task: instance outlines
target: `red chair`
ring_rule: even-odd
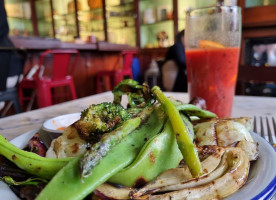
[[[116,67],[118,66],[114,66],[115,69],[113,70],[107,70],[99,71],[96,76],[96,89],[97,93],[99,93],[103,92],[103,88],[107,88],[107,90],[111,90],[120,82],[125,78],[129,78],[133,79],[132,66],[132,64],[133,56],[138,54],[137,51],[129,51],[125,50],[124,52],[123,50],[118,58],[118,63],[117,61],[115,65],[117,65],[120,60],[123,56],[123,67],[120,69],[116,70]]]
[[[63,50],[55,49],[53,50],[49,50],[45,51],[41,54],[39,64],[39,68],[34,75],[34,79],[30,80],[25,78],[20,82],[19,87],[19,99],[22,106],[26,100],[33,102],[35,96],[37,96],[37,101],[40,108],[52,105],[52,100],[54,95],[51,90],[52,88],[65,86],[69,86],[72,97],[72,99],[76,99],[76,93],[74,84],[72,76],[70,75],[73,71],[79,57],[79,52],[76,50]],[[44,62],[45,56],[49,55],[49,54],[53,56],[52,65],[52,72],[51,77],[44,76],[40,74],[40,70]],[[31,96],[24,96],[23,89],[35,89]],[[75,54],[75,57],[69,73],[71,56]]]
[[[31,79],[23,78],[19,84],[18,87],[18,92],[19,100],[21,108],[25,108],[25,102],[29,102],[28,103],[26,110],[27,111],[31,110],[33,104],[36,96],[36,88],[37,86],[36,81],[35,79]],[[25,90],[28,90],[29,93],[26,94]]]

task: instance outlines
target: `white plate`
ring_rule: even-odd
[[[42,128],[43,129],[46,131],[54,132],[58,133],[62,133],[65,128],[72,124],[76,121],[80,119],[80,117],[81,113],[71,113],[73,114],[68,114],[55,117],[47,120],[43,123]]]
[[[247,182],[239,191],[232,195],[225,199],[227,200],[238,200],[240,199],[245,200],[249,199],[260,200],[271,199],[276,192],[276,150],[264,139],[255,133],[251,133],[253,138],[259,145],[259,157],[257,161],[251,166],[250,173]],[[33,135],[37,130],[31,131],[21,135],[10,142],[12,143],[20,148],[23,148],[27,142]],[[1,199],[18,200],[18,199],[10,189],[4,183],[0,182],[0,189]]]

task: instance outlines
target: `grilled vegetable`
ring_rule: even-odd
[[[154,103],[154,99],[147,85],[139,85],[135,80],[127,79],[129,80],[124,80],[115,87],[113,91],[114,97],[114,103],[103,103],[96,105],[92,105],[87,109],[82,112],[81,119],[72,125],[66,128],[62,135],[58,138],[52,142],[51,146],[47,152],[47,157],[61,158],[68,157],[73,157],[78,156],[86,152],[87,148],[92,145],[96,143],[107,133],[122,125],[123,122],[135,116],[147,107],[152,105]],[[127,95],[129,102],[127,110],[120,105],[121,101],[122,95]]]
[[[196,141],[198,146],[209,145],[227,146],[232,144],[237,141],[245,140],[248,141],[253,142],[253,140],[248,130],[250,126],[250,122],[249,118],[228,118],[226,119],[213,119],[206,122],[200,123],[194,126],[195,131],[196,135]]]
[[[193,179],[192,175],[191,174],[186,164],[182,167],[169,169],[165,171],[156,178],[143,187],[133,192],[132,196],[134,198],[142,196],[146,194],[151,194],[156,193],[165,188],[170,186],[177,185],[182,183]],[[204,172],[204,175],[210,174],[212,172],[217,168],[221,161],[221,159],[225,151],[225,149],[221,147],[213,146],[204,146],[198,150],[200,156],[202,161],[201,162],[202,167]]]
[[[33,152],[39,155],[40,156],[45,157],[45,156],[47,149],[46,147],[39,136],[37,132],[28,142],[28,143],[24,150],[28,151],[29,152]]]
[[[206,122],[199,123],[194,126],[195,131],[196,135],[196,140],[197,146],[211,145],[224,146],[235,146],[239,147],[243,149],[247,155],[250,161],[257,159],[258,155],[258,146],[256,142],[254,142],[249,131],[252,127],[252,119],[245,117],[238,118],[216,119],[210,120]]]
[[[167,169],[177,167],[182,156],[175,142],[173,142],[175,138],[170,123],[166,123],[164,130],[157,136],[147,143],[141,151],[134,162],[129,166],[119,172],[109,179],[109,182],[116,184],[119,184],[130,187],[137,187],[141,186],[154,178]],[[172,100],[172,102],[177,108],[181,113],[181,117],[185,124],[192,140],[194,139],[194,135],[193,126],[188,116],[196,116],[200,118],[212,118],[217,116],[215,114],[208,111],[202,110],[197,107],[193,105],[188,104],[184,104],[180,102]]]
[[[176,141],[170,122],[167,121],[165,126],[161,133],[151,139],[146,143],[141,151],[132,164],[111,177],[108,181],[112,183],[123,185],[129,187],[142,187],[144,184],[158,176],[159,174],[168,169],[177,167],[179,164],[182,158],[181,152],[178,149]]]
[[[221,199],[226,197],[237,191],[237,190],[243,186],[247,179],[249,171],[249,161],[247,157],[242,149],[238,148],[226,147],[220,163],[215,169],[215,170],[206,175],[204,175],[198,178],[183,180],[177,184],[168,183],[167,186],[165,181],[164,184],[161,188],[152,189],[153,193],[157,191],[164,193],[159,195],[149,195],[139,196],[135,193],[132,195],[133,199],[164,200],[168,200],[173,199],[177,200],[188,199],[201,199],[205,200],[212,199]]]
[[[237,152],[234,148],[226,152],[219,163],[218,158],[208,159],[209,163],[204,164],[202,169],[196,149],[193,143],[194,134],[190,117],[196,116],[201,119],[213,118],[217,115],[189,104],[185,104],[167,99],[158,87],[154,87],[151,92],[146,84],[140,85],[132,80],[127,80],[120,83],[114,90],[114,103],[104,103],[91,106],[82,113],[81,119],[64,131],[63,138],[72,139],[81,143],[81,148],[75,146],[78,150],[77,154],[65,153],[67,149],[53,148],[55,150],[60,149],[67,155],[78,156],[67,160],[62,164],[67,166],[51,170],[51,172],[60,170],[40,194],[37,199],[82,199],[106,181],[132,186],[140,186],[154,178],[168,168],[175,168],[183,156],[188,167],[184,179],[178,172],[179,177],[173,177],[168,181],[162,180],[162,175],[138,192],[132,191],[132,199],[148,198],[152,199],[167,198],[171,194],[176,198],[182,199],[182,195],[191,192],[185,189],[191,186],[195,188],[206,186],[212,190],[221,189],[219,180],[214,187],[207,182],[221,179],[230,167],[235,167],[239,158],[243,158],[243,154],[236,156]],[[230,174],[226,178],[233,188],[226,191],[219,191],[218,195],[225,196],[241,186],[245,180],[246,172],[236,168],[230,168],[239,172],[239,174],[229,172],[239,179],[235,184],[230,179]],[[129,103],[126,109],[119,105],[123,94],[127,94]],[[155,100],[153,94],[162,105],[163,109],[159,108],[159,104],[153,105]],[[172,193],[161,195],[155,195],[154,192],[167,192],[174,191]],[[65,141],[57,139],[53,146],[57,146]],[[41,165],[43,166],[50,160],[41,160]],[[95,192],[102,193],[100,186]],[[128,189],[120,197],[126,196]],[[205,191],[206,196],[213,195]],[[216,155],[223,155],[220,150]],[[59,162],[63,160],[60,159],[52,159]],[[242,166],[247,166],[245,161]],[[50,168],[58,164],[54,163]],[[197,192],[192,190],[193,195]],[[204,170],[205,174],[201,176]]]
[[[105,183],[97,187],[97,188],[94,192],[95,195],[101,199],[105,199],[120,200],[128,200],[130,199],[130,195],[129,195],[132,190],[132,188],[124,187],[116,187],[110,184],[106,183]]]
[[[13,178],[14,180],[19,181],[25,180],[30,177],[30,174],[23,170],[19,168],[12,162],[6,158],[4,156],[0,155],[0,177],[9,176]]]
[[[15,186],[24,185],[36,185],[40,183],[45,183],[45,185],[48,181],[45,179],[44,179],[37,177],[28,178],[27,180],[23,181],[15,181],[12,177],[8,176],[3,176],[5,177],[1,178],[3,181],[9,185],[17,185]]]
[[[93,172],[90,176],[82,178],[80,177],[78,172],[79,166],[79,157],[75,158],[71,161],[63,168],[62,168],[38,196],[37,200],[52,199],[60,199],[75,200],[82,199],[112,176],[125,167],[132,163],[147,140],[159,133],[164,125],[165,117],[164,113],[161,109],[157,107],[151,114],[148,119],[143,122],[139,127],[123,139],[123,141],[116,145],[101,161],[98,165],[94,167]]]
[[[120,105],[122,97],[122,95],[126,94],[128,98],[128,111],[133,114],[138,113],[144,108],[153,104],[155,100],[153,97],[147,84],[139,85],[139,83],[138,82],[131,79],[126,79],[122,81],[117,85],[116,85],[112,92],[114,96],[114,101],[113,99],[114,104]]]
[[[243,149],[249,160],[252,161],[257,160],[259,156],[258,148],[258,144],[257,142],[253,142],[242,140],[243,141],[239,141],[231,145],[231,146],[235,147],[239,147],[239,148]]]
[[[158,86],[152,87],[152,91],[154,95],[161,104],[166,113],[167,114],[172,125],[173,130],[175,134],[178,146],[182,154],[186,164],[187,164],[190,170],[192,175],[195,177],[197,177],[203,174],[203,173],[199,158],[195,147],[188,131],[189,131],[187,127],[184,123],[180,116],[180,115],[177,109],[173,104],[162,92]]]
[[[74,157],[82,155],[86,152],[88,147],[89,147],[89,143],[85,140],[81,138],[80,137],[76,128],[72,125],[69,125],[64,131],[61,136],[60,136],[52,141],[50,148],[48,149],[46,153],[46,157],[53,158],[59,158]]]
[[[119,127],[113,131],[105,134],[101,140],[97,143],[92,146],[84,155],[81,159],[80,162],[80,169],[81,175],[82,177],[86,177],[90,175],[91,174],[94,167],[99,164],[103,157],[107,155],[116,145],[122,141],[124,137],[125,137],[139,127],[150,115],[153,111],[154,110],[154,106],[152,106],[145,109],[136,117],[132,119],[130,119],[125,122]]]
[[[249,170],[249,161],[243,151],[239,148],[210,146],[199,147],[199,156],[203,159],[202,166],[204,170],[204,174],[198,178],[193,178],[187,166],[186,165],[182,168],[169,169],[153,180],[144,187],[138,190],[127,188],[118,188],[108,184],[103,184],[96,189],[95,194],[100,197],[110,199],[133,199],[166,200],[174,199],[178,200],[187,199],[220,199],[229,196],[243,186],[247,178]]]
[[[20,168],[30,173],[38,176],[44,178],[49,179],[53,177],[56,173],[58,171],[72,159],[70,158],[58,159],[48,158],[42,157],[34,153],[25,151],[18,148],[9,142],[1,135],[0,136],[0,154],[4,156],[8,159],[14,163]]]
[[[179,104],[177,105],[176,106],[177,110],[179,110],[179,112],[182,112],[189,116],[195,116],[200,118],[203,119],[215,118],[217,117],[216,114],[213,113],[209,111],[201,109],[198,107],[194,105],[190,104]]]
[[[203,98],[199,97],[195,97],[189,101],[189,105],[190,104],[194,105],[202,109],[206,110],[207,107],[206,102]]]
[[[20,191],[19,195],[21,199],[32,200],[36,199],[36,198],[41,191],[42,191],[45,186],[44,182],[36,185],[29,185],[23,186],[23,187]]]
[[[94,143],[98,142],[104,133],[109,132],[113,130],[124,122],[132,117],[129,112],[120,105],[116,105],[112,103],[111,103],[103,102],[105,103],[97,104],[93,104],[83,111],[82,111],[80,120],[76,121],[73,125],[77,130],[81,138],[82,138],[87,141]]]

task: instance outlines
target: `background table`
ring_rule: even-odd
[[[77,112],[80,112],[89,106],[89,105],[104,102],[113,102],[113,96],[111,92],[106,92],[100,94],[94,95],[63,103],[44,108],[31,111],[15,115],[0,119],[0,133],[4,136],[9,140],[13,139],[21,134],[41,127],[42,123],[46,120],[53,117],[60,115]],[[232,114],[233,117],[237,117],[246,116],[250,117],[259,116],[274,116],[276,119],[276,98],[270,97],[263,97],[241,96],[235,96]],[[171,96],[178,100],[180,100],[185,103],[189,102],[189,98],[187,93],[173,93],[169,92],[165,95]],[[123,99],[123,104],[126,105],[126,99]]]

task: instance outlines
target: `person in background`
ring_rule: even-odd
[[[3,47],[12,47],[14,46],[12,42],[11,41],[8,36],[9,32],[9,28],[8,24],[6,11],[4,5],[4,0],[0,0],[0,46]]]
[[[7,20],[7,17],[4,5],[4,0],[0,0],[0,46],[1,48],[14,46],[13,45],[9,38],[8,39],[9,28]],[[0,91],[5,89],[6,84],[7,76],[9,70],[10,56],[8,52],[3,50],[0,50],[0,72],[1,70],[0,77]]]
[[[178,33],[176,37],[175,44],[168,49],[164,63],[162,66],[162,82],[163,86],[166,91],[183,92],[187,92],[187,86],[186,65],[185,53],[184,40],[184,36],[185,32],[183,29],[182,31]]]
[[[24,65],[24,61],[14,48],[15,48],[12,42],[9,38],[8,36],[9,32],[9,28],[8,24],[6,11],[4,5],[4,0],[0,0],[0,93],[1,95],[1,91],[5,91],[7,87],[8,88],[14,87],[17,83],[19,77],[15,74],[21,73],[23,68],[22,65]],[[4,102],[0,102],[0,111],[2,106],[4,106]]]

